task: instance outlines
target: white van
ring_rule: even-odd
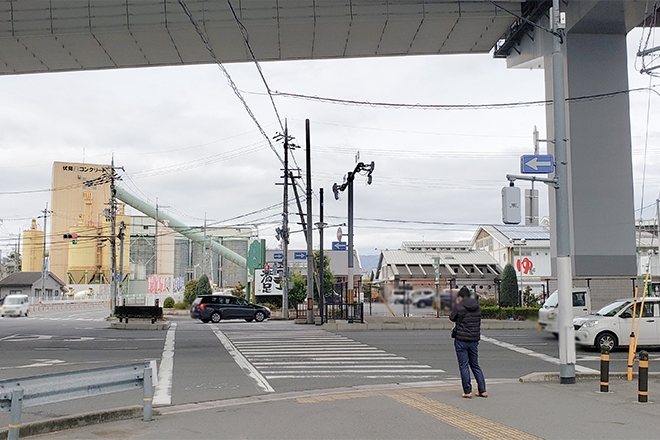
[[[545,302],[539,311],[538,318],[538,329],[558,335],[558,291],[554,291]],[[588,288],[573,288],[572,293],[572,305],[573,315],[570,322],[574,317],[591,313],[591,303],[590,292]]]
[[[3,318],[5,315],[28,316],[29,304],[29,299],[27,295],[23,294],[11,294],[6,296],[3,304],[0,308],[0,314]]]

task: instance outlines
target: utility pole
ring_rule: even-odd
[[[289,319],[288,300],[288,282],[289,278],[288,271],[288,245],[289,239],[288,216],[288,179],[289,175],[288,166],[288,151],[289,147],[288,124],[285,120],[284,147],[284,168],[283,223],[282,231],[283,249],[283,261],[284,265],[283,280],[283,290],[282,307],[283,319]]]
[[[119,280],[119,284],[118,288],[119,292],[123,295],[123,282],[124,274],[123,270],[124,256],[124,249],[125,225],[124,221],[120,221],[119,231],[120,247]]]
[[[328,225],[323,221],[324,199],[324,189],[320,187],[319,192],[320,204],[319,217],[319,221],[316,225],[319,229],[319,265],[318,270],[320,282],[319,283],[319,312],[321,319],[321,324],[323,324],[324,292],[324,254],[323,250],[324,244],[324,228]]]
[[[111,280],[110,284],[111,296],[111,309],[113,316],[116,309],[117,292],[116,277],[116,229],[116,197],[115,178],[114,155],[111,160],[110,179],[110,217],[111,227],[110,240],[111,262]]]
[[[47,275],[46,256],[46,239],[47,223],[48,205],[46,202],[46,207],[43,212],[44,214],[43,240],[42,266],[42,274],[41,293],[45,300],[45,284]]]
[[[560,384],[574,384],[576,357],[574,330],[572,319],[572,267],[571,256],[568,173],[568,159],[566,141],[566,127],[564,69],[564,59],[562,50],[564,22],[561,16],[559,6],[559,0],[553,0],[552,19],[552,29],[554,36],[552,58],[554,131],[557,187],[555,195],[556,209],[557,263],[558,295]]]
[[[158,199],[156,196],[156,212],[155,221],[154,244],[154,274],[158,276],[158,268],[157,263],[158,265],[158,226],[159,210]]]
[[[306,188],[307,220],[305,229],[307,245],[307,324],[314,324],[313,303],[313,291],[314,269],[313,244],[312,227],[312,196],[311,163],[311,147],[310,120],[306,119],[305,123],[306,133],[306,179],[307,183]]]

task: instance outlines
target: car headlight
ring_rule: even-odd
[[[556,313],[552,312],[551,311],[548,315],[548,319],[553,320],[551,319],[555,319],[556,315]]]
[[[584,322],[583,326],[586,327],[592,327],[598,324],[599,321],[597,320],[589,320],[585,322]]]

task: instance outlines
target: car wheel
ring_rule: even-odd
[[[617,339],[615,335],[609,332],[603,332],[597,336],[594,345],[597,350],[601,350],[601,347],[605,347],[609,352],[613,351],[616,347],[618,343]]]
[[[257,321],[255,322],[260,322],[264,321],[265,317],[265,315],[263,311],[257,311],[255,314],[254,319]]]
[[[210,318],[213,323],[217,323],[221,321],[221,314],[218,312],[213,312],[210,316]]]
[[[426,303],[422,301],[421,301],[417,303],[417,307],[420,308],[424,308],[426,307]]]
[[[246,322],[250,322],[254,319],[252,318],[245,318],[245,319]]]

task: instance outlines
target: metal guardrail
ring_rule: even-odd
[[[53,374],[0,381],[0,412],[10,412],[10,420],[7,440],[15,440],[19,438],[21,412],[23,407],[30,407],[95,396],[136,389],[143,388],[143,414],[145,422],[152,419],[153,377],[157,377],[155,361],[127,365]]]

